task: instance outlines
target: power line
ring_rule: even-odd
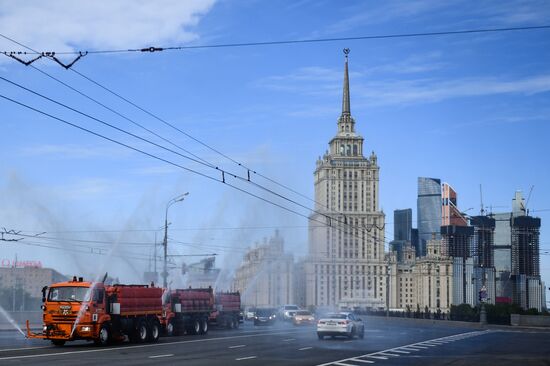
[[[202,162],[177,152],[142,137],[134,134],[88,114],[80,111],[63,103],[57,101],[33,90],[0,76],[0,79],[33,94],[70,110],[93,120],[118,131],[155,146],[192,161],[206,166],[221,172],[222,174],[222,182],[225,183],[225,175],[226,173],[235,178],[252,184],[258,188],[263,190],[280,198],[331,220],[334,218],[326,214],[313,210],[306,206],[296,201],[274,191],[257,183],[222,169],[208,165]],[[349,225],[346,222],[346,214],[338,213],[344,216],[344,225]],[[105,137],[105,136],[94,133],[96,136]],[[67,123],[74,127],[78,126],[71,123]],[[90,132],[90,130],[79,128],[87,132]],[[186,168],[186,170],[197,173],[197,172]],[[45,113],[47,116],[52,117],[50,114]],[[31,107],[34,111],[38,111],[38,110]],[[335,221],[342,221],[336,218]],[[127,147],[130,145],[122,144]],[[61,121],[61,119],[55,118]],[[353,229],[353,225],[350,225]]]
[[[227,185],[232,188],[246,194],[287,211],[303,217],[309,220],[318,222],[328,226],[332,226],[292,209],[272,201],[227,182],[226,180],[221,181],[211,176],[186,167],[179,164],[153,154],[106,136],[63,119],[8,97],[4,95],[0,94],[0,98],[2,98],[13,103],[58,121],[85,132],[96,136],[150,157],[177,167],[211,180]],[[359,238],[361,238],[351,232],[350,234]],[[341,231],[343,230],[337,226],[337,230]],[[353,227],[351,228],[357,231],[357,227]],[[373,230],[372,229],[365,229],[368,231]],[[330,219],[326,214],[324,216]],[[344,222],[344,225],[350,225]],[[380,239],[373,237],[377,240]]]
[[[287,186],[263,175],[258,173],[209,145],[196,138],[147,110],[134,103],[128,99],[81,73],[73,69],[70,70],[101,88],[142,111],[152,117],[158,120],[195,141],[236,164],[246,169],[248,173],[248,180],[236,175],[232,175],[236,178],[243,180],[257,186],[257,187],[299,206],[328,219],[331,227],[332,220],[347,226],[346,218],[346,214],[333,210],[319,202],[306,196]],[[256,174],[273,183],[305,198],[326,209],[344,217],[343,223],[338,217],[333,217],[329,214],[319,212],[306,206],[301,204],[294,200],[288,198],[250,180],[250,172]],[[6,36],[0,34],[1,36],[26,48],[35,52],[37,52],[29,47]],[[372,226],[374,226],[380,230],[384,230],[385,224],[380,228],[374,223],[368,231],[372,230]],[[222,179],[225,184],[225,181],[222,170]],[[62,84],[67,86],[64,82]],[[52,76],[48,75],[55,80]]]
[[[75,108],[69,106],[19,84],[8,79],[0,76],[2,80],[40,97],[70,110],[107,126],[121,132],[165,150],[192,161],[203,165],[221,172],[223,182],[225,183],[225,175],[226,173],[237,179],[247,182],[261,189],[282,199],[327,218],[330,220],[335,219],[328,215],[311,209],[308,207],[296,201],[276,192],[253,181],[248,176],[248,179],[244,178],[220,168],[179,153],[142,137],[129,132],[88,114],[80,111]],[[348,225],[345,221],[345,214],[338,212],[337,213],[344,216],[344,225]],[[284,187],[285,186],[272,180],[266,177],[267,179]],[[148,129],[132,121],[135,124],[149,131]],[[342,222],[337,217],[335,221]],[[75,89],[69,86],[73,90]],[[64,82],[63,84],[67,86]]]
[[[283,40],[234,43],[207,44],[203,45],[175,46],[135,48],[103,50],[73,51],[55,52],[51,51],[43,52],[32,50],[32,52],[23,52],[23,54],[43,54],[47,56],[49,54],[66,55],[99,54],[127,53],[134,52],[150,53],[165,51],[175,51],[197,49],[240,47],[271,46],[278,45],[299,44],[333,42],[369,40],[380,39],[407,38],[470,34],[483,33],[509,32],[520,31],[549,29],[550,25],[541,25],[539,26],[532,26],[493,28],[470,29],[451,31],[427,32],[385,34],[381,34],[346,37],[322,38]],[[0,34],[4,38],[13,42],[25,48],[28,48],[20,43],[4,35]],[[3,53],[10,53],[7,50]]]

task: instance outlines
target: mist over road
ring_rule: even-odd
[[[295,327],[287,323],[278,323],[273,326],[257,327],[246,321],[238,330],[213,329],[205,336],[162,337],[157,344],[135,344],[125,343],[108,347],[98,347],[86,342],[69,343],[63,347],[53,347],[46,341],[22,339],[16,332],[8,331],[0,332],[0,365],[33,365],[39,363],[46,365],[92,365],[112,363],[137,365],[170,364],[203,365],[365,365],[369,364],[388,365],[437,365],[449,363],[464,365],[490,364],[513,365],[520,362],[524,365],[537,364],[550,358],[550,330],[534,329],[499,328],[479,329],[472,327],[456,326],[441,322],[419,321],[413,322],[400,319],[391,319],[368,317],[365,338],[349,340],[344,338],[318,340],[314,327]]]

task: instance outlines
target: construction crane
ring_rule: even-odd
[[[527,198],[524,205],[523,210],[528,217],[529,213],[529,212],[527,208],[528,206],[529,201],[531,197],[532,192],[534,187],[534,185],[531,185]]]

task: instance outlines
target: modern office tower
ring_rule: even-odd
[[[458,208],[457,203],[457,194],[455,190],[447,183],[443,183],[441,186],[442,208],[442,219],[441,226],[447,226],[451,225],[460,226],[467,226],[468,222],[467,220]]]
[[[443,248],[444,254],[456,258],[461,258],[465,259],[472,256],[471,252],[473,235],[474,235],[474,228],[470,226],[460,226],[450,225],[441,227],[441,237],[443,244]]]
[[[442,220],[440,232],[443,240],[443,248],[445,254],[454,258],[460,257],[465,259],[471,256],[472,237],[474,232],[473,228],[468,226],[468,221],[460,211],[457,206],[457,192],[447,183],[442,183]]]
[[[442,223],[442,216],[441,183],[440,179],[433,178],[419,177],[418,180],[417,217],[417,222],[419,234],[419,255],[421,256],[426,255],[426,244],[428,240],[432,239],[432,234],[436,233],[436,239],[440,239],[440,227]]]
[[[411,228],[411,245],[415,250],[416,255],[417,257],[420,256],[419,234],[419,233],[417,228],[413,228],[412,230]]]
[[[540,276],[539,242],[541,219],[529,216],[512,216],[511,235],[512,267],[512,274],[523,274],[529,276]]]
[[[476,285],[476,295],[484,286],[487,291],[487,303],[491,304],[495,304],[496,296],[496,273],[494,265],[494,259],[493,252],[495,232],[495,218],[488,216],[475,216],[470,218],[470,224],[474,229],[471,253],[474,260]],[[479,298],[477,302],[479,303]]]
[[[409,209],[404,209],[394,210],[394,240],[406,240],[411,241],[412,219],[412,209],[408,208]]]
[[[525,309],[534,308],[540,310],[546,305],[542,303],[545,284],[540,281],[539,239],[541,222],[540,218],[528,216],[524,200],[520,192],[516,192],[512,203],[513,212],[494,214],[495,224],[495,236],[493,250],[494,262],[496,273],[496,302],[512,302],[521,306]]]
[[[374,152],[368,157],[364,157],[364,139],[356,132],[355,121],[350,112],[350,99],[348,65],[348,59],[346,54],[344,73],[342,112],[338,120],[336,134],[329,142],[330,149],[316,163],[314,174],[314,184],[316,207],[315,213],[310,216],[308,260],[306,264],[306,303],[318,307],[334,307],[343,304],[373,308],[384,308],[386,303],[386,276],[387,270],[384,248],[384,226],[385,216],[379,207],[379,167]]]
[[[539,246],[540,227],[541,225],[540,218],[525,216],[512,217],[511,233],[512,237],[511,244],[511,248],[513,289],[512,296],[513,302],[520,305],[523,309],[535,308],[540,312],[543,306],[542,301],[542,292],[544,292],[544,286],[540,279]]]
[[[475,259],[476,265],[482,267],[487,268],[494,267],[493,249],[495,233],[495,219],[488,216],[475,216],[470,218],[470,224],[474,229],[474,233],[472,245],[472,255]]]
[[[403,248],[411,246],[412,215],[412,209],[404,209],[400,210],[394,210],[394,240],[390,242],[390,250],[397,252],[397,261],[402,263],[403,257]]]

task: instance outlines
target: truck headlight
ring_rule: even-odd
[[[46,332],[47,330],[47,325],[43,325],[43,331]]]
[[[83,326],[82,328],[81,326],[81,331],[84,332],[89,332],[91,331],[91,327],[89,326]]]

